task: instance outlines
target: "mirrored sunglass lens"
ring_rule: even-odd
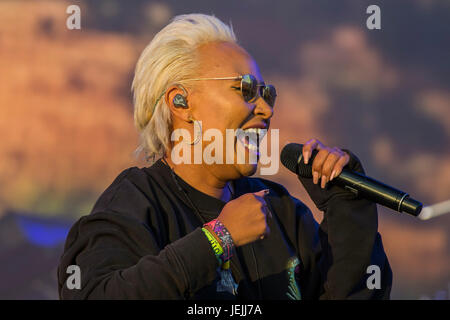
[[[257,82],[255,77],[251,75],[244,75],[241,81],[241,88],[244,99],[247,102],[251,100],[256,96],[257,90]]]
[[[262,96],[265,101],[272,107],[274,107],[276,96],[277,96],[275,87],[271,85],[268,85],[264,87]]]

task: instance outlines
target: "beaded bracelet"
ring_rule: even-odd
[[[229,232],[226,228],[218,219],[215,219],[203,225],[210,227],[213,232],[218,236],[221,241],[223,252],[223,254],[221,258],[224,263],[230,260],[232,256],[232,250],[234,246],[234,244],[231,236]]]

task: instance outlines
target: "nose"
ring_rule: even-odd
[[[258,115],[262,117],[266,120],[270,120],[270,119],[273,115],[273,108],[260,96],[259,96],[256,102],[254,112],[255,115]]]

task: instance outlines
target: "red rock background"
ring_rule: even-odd
[[[368,174],[410,193],[427,204],[450,199],[450,77],[448,55],[450,45],[448,41],[450,10],[448,3],[435,0],[379,2],[382,12],[382,30],[370,31],[365,28],[367,1],[342,1],[338,4],[312,1],[292,1],[275,4],[271,1],[252,1],[212,4],[208,1],[177,2],[127,1],[11,1],[0,1],[0,216],[8,210],[30,211],[36,215],[74,219],[89,212],[98,196],[122,170],[130,166],[146,166],[132,156],[137,143],[137,135],[133,125],[130,87],[135,64],[140,53],[155,33],[175,15],[194,12],[213,13],[225,21],[231,21],[240,42],[256,59],[266,81],[276,84],[279,96],[271,128],[280,128],[280,149],[288,142],[303,142],[314,136],[327,144],[350,149],[360,157]],[[433,298],[438,291],[448,299],[450,279],[449,215],[424,222],[380,207],[380,232],[394,272],[393,299]],[[279,174],[270,178],[283,184],[294,194],[309,205],[318,221],[322,218],[296,179],[282,167]],[[78,3],[82,11],[82,30],[66,29],[66,7]]]

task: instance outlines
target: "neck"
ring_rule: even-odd
[[[167,163],[177,175],[194,188],[206,194],[223,201],[229,201],[232,197],[230,189],[229,182],[223,181],[212,175],[210,171],[206,167],[205,169],[205,164],[200,164],[196,165],[192,164],[175,164],[171,161],[170,157],[165,156],[164,158]]]

